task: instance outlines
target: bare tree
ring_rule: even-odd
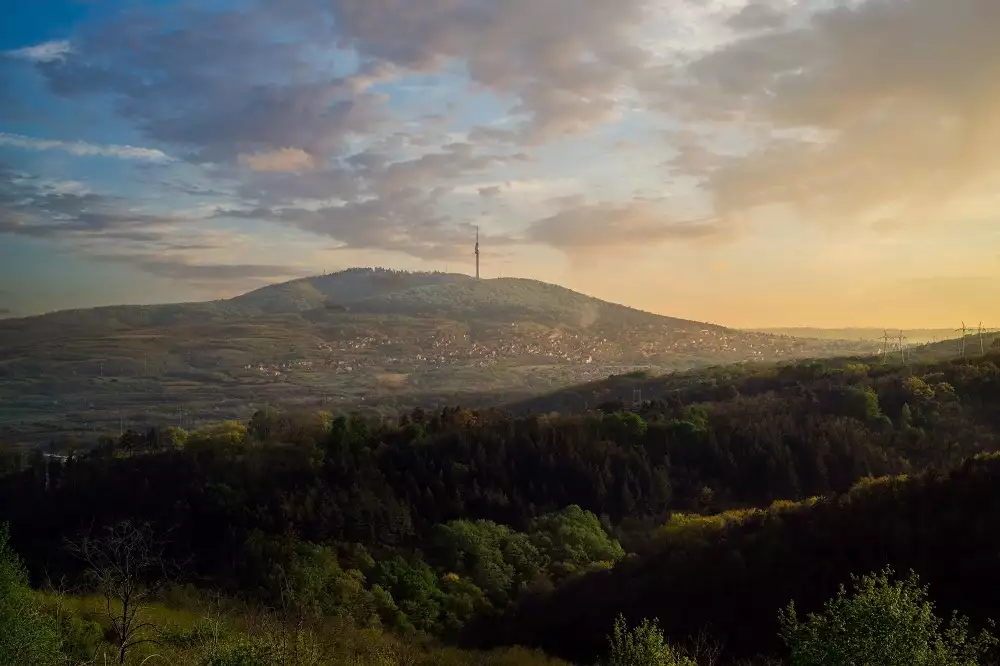
[[[701,629],[698,633],[689,638],[688,654],[701,666],[717,666],[721,663],[721,659],[723,651],[723,644],[708,633],[706,629]]]
[[[86,564],[89,583],[105,600],[105,611],[112,628],[118,653],[118,664],[125,664],[129,650],[140,644],[157,642],[152,635],[153,624],[145,620],[147,605],[168,579],[166,561],[163,556],[164,542],[156,537],[147,524],[138,525],[125,521],[108,527],[96,538],[89,533],[68,544],[68,550]]]

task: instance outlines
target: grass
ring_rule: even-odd
[[[379,627],[361,627],[341,618],[318,618],[305,621],[292,620],[225,598],[214,599],[188,589],[174,589],[161,601],[144,606],[141,620],[151,625],[143,637],[152,640],[131,648],[126,663],[130,666],[169,664],[173,666],[221,666],[226,663],[247,666],[283,663],[309,666],[570,666],[537,652],[514,647],[485,652],[469,651],[440,645],[423,636],[397,636]],[[118,663],[106,602],[102,597],[61,595],[49,592],[38,594],[42,607],[58,620],[64,634],[64,649],[75,664],[109,664]],[[257,660],[247,658],[254,653],[258,655]],[[112,605],[112,614],[119,609]]]

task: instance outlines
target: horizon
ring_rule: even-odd
[[[476,228],[481,231],[482,275],[534,279],[653,313],[747,330],[767,328],[957,328],[960,321],[989,320],[1000,299],[1000,196],[1000,98],[991,94],[1000,48],[990,28],[1000,20],[995,0],[960,0],[964,11],[950,12],[931,0],[623,0],[554,0],[540,5],[522,0],[429,0],[425,3],[291,0],[281,8],[248,0],[111,0],[105,3],[42,0],[15,11],[0,31],[0,75],[13,93],[0,93],[0,318],[116,304],[152,304],[217,300],[338,267],[384,264],[406,270],[473,273]],[[878,27],[887,23],[906,27],[890,34]]]
[[[63,308],[20,315],[15,315],[0,313],[0,321],[48,315],[60,312],[102,308],[156,306],[161,305],[180,305],[224,301],[260,290],[294,282],[311,280],[335,275],[351,271],[389,271],[406,274],[436,274],[465,277],[476,281],[475,275],[451,271],[417,270],[403,270],[382,266],[354,266],[348,268],[295,278],[258,287],[223,298],[186,301],[134,302],[119,302],[88,306]],[[725,322],[697,320],[690,319],[673,314],[635,308],[651,314],[725,327],[736,330],[768,332],[793,330],[797,329],[823,331],[856,331],[880,329],[890,331],[930,331],[935,332],[958,331],[945,326],[916,326],[906,327],[878,325],[852,326],[818,326],[806,324],[782,325],[771,325],[751,327],[732,326]],[[482,277],[482,281],[505,280],[522,280],[539,281],[532,278],[517,276]],[[547,285],[568,289],[589,297],[594,296],[565,286],[541,281]],[[607,299],[599,299],[608,303],[632,307],[628,303]],[[1000,331],[1000,329],[983,324],[983,332]],[[978,324],[969,325],[970,334],[976,332]]]

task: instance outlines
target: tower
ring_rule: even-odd
[[[480,259],[479,236],[479,228],[477,225],[476,230],[475,257],[476,267],[476,279],[480,279]]]

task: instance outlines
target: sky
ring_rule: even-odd
[[[64,308],[225,298],[274,282],[357,266],[473,273],[475,228],[480,228],[483,277],[530,277],[662,314],[743,327],[796,326],[957,327],[961,320],[1000,326],[1000,5],[993,0],[132,0],[34,0],[7,10],[0,26],[0,316],[21,316]]]

